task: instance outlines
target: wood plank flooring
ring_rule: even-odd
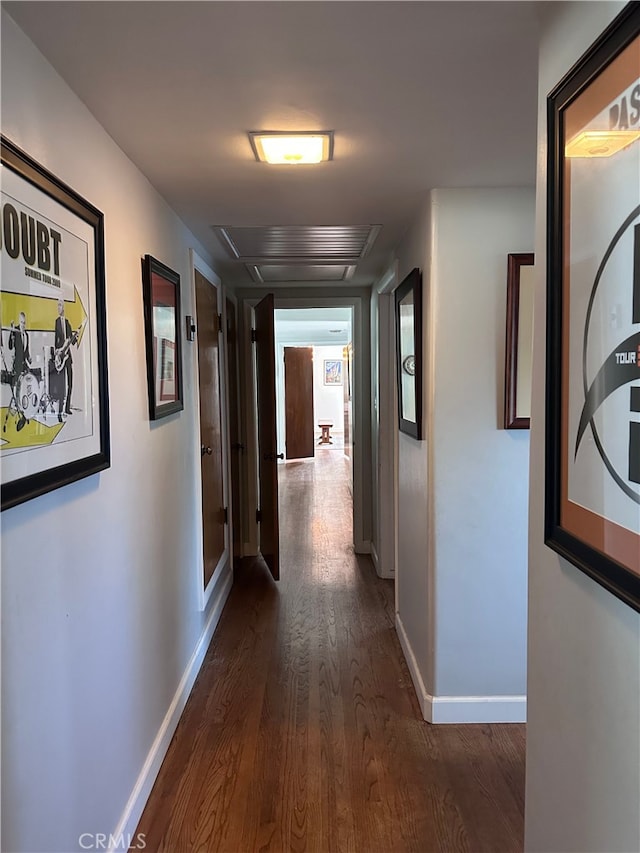
[[[378,579],[369,559],[353,555],[351,524],[351,499],[341,451],[318,448],[315,462],[291,462],[281,467],[281,581],[276,585],[261,560],[243,562],[210,648],[137,830],[146,834],[146,851],[253,853],[349,851],[364,853],[519,851],[523,850],[525,733],[522,725],[431,726],[423,721],[394,628],[393,582]]]

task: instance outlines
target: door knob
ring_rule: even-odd
[[[278,454],[273,452],[269,453],[263,453],[263,461],[276,461],[276,459],[284,459],[284,453]]]
[[[278,459],[284,460],[285,456],[284,453],[279,453],[281,454],[277,454],[276,457]]]
[[[201,446],[201,456],[208,455],[212,455],[212,448],[204,445],[203,443]]]

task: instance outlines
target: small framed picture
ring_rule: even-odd
[[[143,261],[143,289],[149,406],[149,416],[151,420],[156,420],[183,409],[183,396],[181,362],[180,283],[180,278],[177,273],[151,256],[147,254]]]
[[[396,353],[398,400],[398,422],[400,431],[418,440],[422,439],[422,279],[419,268],[414,268],[399,285],[395,292],[396,332]]]
[[[343,385],[342,370],[342,360],[330,360],[326,359],[324,362],[324,385]]]
[[[534,278],[534,253],[508,254],[506,339],[505,359],[504,429],[530,429],[533,336]]]
[[[545,543],[634,609],[640,610],[640,113],[640,4],[630,3],[552,92],[548,100],[548,214]]]

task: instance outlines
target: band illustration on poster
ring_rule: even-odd
[[[110,455],[104,256],[104,214],[3,135],[1,140],[0,201],[0,491],[2,511],[110,467]]]
[[[84,240],[3,192],[0,243],[2,267],[0,367],[0,414],[2,425],[0,448],[3,458],[30,449],[92,435],[93,429],[88,370],[90,356],[83,344],[89,318],[85,306],[88,283],[88,246]]]

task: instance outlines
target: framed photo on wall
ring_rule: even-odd
[[[3,136],[1,143],[2,217],[0,225],[1,293],[0,398],[2,430],[0,436],[2,510],[110,467],[110,448],[106,333],[103,214]]]
[[[324,385],[336,385],[340,386],[343,384],[342,371],[343,362],[340,360],[332,360],[324,359]]]
[[[157,420],[183,409],[183,397],[181,359],[180,282],[179,274],[148,254],[143,258],[143,294],[149,406],[150,420]]]
[[[534,253],[513,253],[508,255],[507,274],[507,309],[505,355],[504,429],[530,429],[530,423],[533,340],[534,272]]]
[[[422,438],[422,277],[419,268],[414,268],[400,284],[395,292],[396,334],[396,354],[399,430],[419,440]]]
[[[640,5],[630,3],[548,97],[548,211],[545,543],[635,609],[640,611]]]

